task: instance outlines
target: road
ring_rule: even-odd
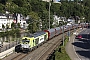
[[[74,46],[74,48],[79,60],[90,60],[90,39],[86,40],[88,39],[75,39],[73,43],[72,43]],[[83,31],[79,33],[81,34],[85,34],[85,36],[83,37],[88,38],[90,37],[90,35],[86,35],[89,33],[90,33],[90,29],[85,29],[87,30],[83,30]]]
[[[75,35],[71,35],[70,38],[70,40],[67,44],[65,48],[67,53],[71,59],[72,60],[90,60],[90,40],[85,40],[75,39]],[[77,32],[81,34],[85,34],[90,33],[90,29],[78,29]],[[90,38],[89,34],[87,37]]]
[[[72,60],[90,60],[90,38],[90,34],[88,35],[86,34],[90,33],[90,31],[90,29],[83,29],[85,30],[80,29],[77,31],[81,33],[79,34],[83,34],[85,38],[89,38],[88,40],[86,39],[75,39],[75,36],[73,34],[70,38],[70,40],[67,44],[66,47],[66,51],[69,56],[71,59]]]

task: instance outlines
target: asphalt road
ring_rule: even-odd
[[[74,47],[75,52],[78,58],[75,60],[90,60],[90,39],[90,35],[86,35],[90,33],[90,29],[85,29],[87,30],[83,30],[83,31],[79,33],[81,34],[85,34],[85,36],[84,36],[86,39],[75,39],[73,43],[72,44]],[[87,39],[88,37],[89,39]]]

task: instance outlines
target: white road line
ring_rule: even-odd
[[[75,50],[74,46],[73,44],[73,49],[75,53],[75,55],[79,58],[77,59],[81,60],[79,56],[78,55]],[[74,37],[73,41],[73,43],[75,39]]]

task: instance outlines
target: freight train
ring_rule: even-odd
[[[38,47],[45,42],[49,40],[58,35],[63,34],[61,33],[66,32],[70,30],[82,27],[87,27],[88,25],[88,23],[84,24],[86,23],[82,23],[80,24],[66,25],[65,25],[58,27],[46,30],[37,32],[33,34],[29,34],[28,36],[23,37],[19,45],[15,46],[15,52],[18,52],[16,53],[21,52],[28,52],[33,50]]]

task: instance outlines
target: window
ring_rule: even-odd
[[[22,40],[22,43],[25,44],[29,44],[30,42],[31,41],[26,38]]]

